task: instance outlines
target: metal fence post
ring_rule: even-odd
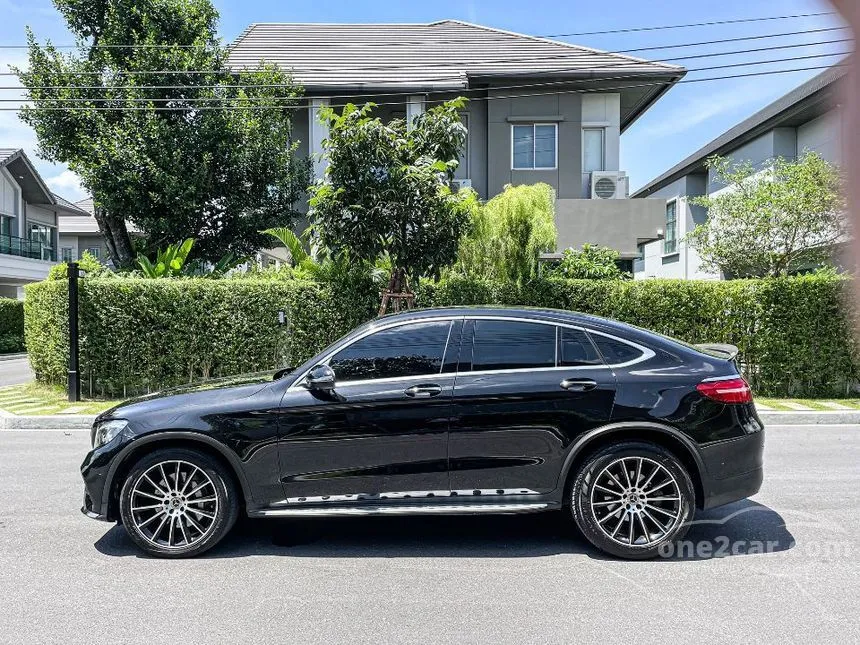
[[[69,312],[69,354],[68,377],[68,402],[78,402],[80,398],[79,359],[78,299],[78,290],[79,268],[77,262],[69,262],[67,271],[68,277]]]

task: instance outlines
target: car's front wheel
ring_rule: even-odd
[[[692,482],[685,468],[673,454],[658,445],[642,442],[623,442],[603,448],[587,458],[575,477],[570,491],[573,516],[582,534],[596,547],[615,556],[631,559],[645,559],[657,556],[662,547],[684,536],[694,515],[695,495]]]
[[[200,554],[217,544],[228,532],[237,519],[239,507],[238,495],[230,473],[217,461],[204,453],[193,450],[169,448],[155,451],[145,456],[134,465],[125,480],[120,495],[120,512],[123,525],[136,544],[149,554],[160,557],[188,557]]]

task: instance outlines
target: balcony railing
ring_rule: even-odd
[[[34,259],[43,260],[56,261],[56,251],[44,246],[41,242],[9,235],[0,235],[0,254],[10,255]]]

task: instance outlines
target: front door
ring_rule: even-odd
[[[332,502],[422,495],[448,491],[447,436],[454,382],[454,368],[462,321],[443,320],[411,321],[364,336],[334,354],[328,362],[337,376],[335,388],[332,393],[313,392],[301,386],[289,388],[282,401],[279,440],[281,479],[288,502]]]
[[[449,464],[452,490],[472,491],[476,494],[544,494],[555,490],[567,450],[577,436],[610,420],[616,387],[614,375],[604,363],[584,330],[550,323],[500,318],[479,318],[467,322],[463,336],[453,404],[454,408],[449,438]]]

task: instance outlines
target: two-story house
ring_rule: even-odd
[[[58,236],[58,216],[80,212],[73,204],[51,192],[22,149],[0,149],[0,297],[22,297],[22,285],[44,279],[52,265],[57,262]]]
[[[290,72],[305,89],[304,109],[297,110],[295,126],[300,153],[313,157],[316,177],[324,173],[321,155],[327,130],[317,117],[320,107],[374,101],[381,119],[412,118],[434,104],[460,95],[470,99],[462,115],[469,134],[456,175],[458,185],[473,187],[484,200],[501,192],[506,184],[547,183],[555,187],[559,250],[592,242],[618,249],[623,258],[634,259],[639,243],[656,238],[664,220],[664,200],[629,200],[627,178],[619,163],[620,135],[686,72],[680,67],[452,20],[425,24],[251,24],[232,46],[227,64],[234,70],[257,68],[262,63],[273,63]]]
[[[725,157],[736,163],[749,162],[759,169],[774,158],[795,159],[805,151],[815,151],[829,162],[839,165],[841,154],[842,113],[837,104],[840,80],[846,73],[846,67],[840,66],[826,70],[765,107],[715,139],[650,182],[633,194],[634,199],[658,197],[664,201],[664,239],[641,244],[639,256],[634,262],[634,277],[638,279],[658,277],[697,279],[722,279],[720,274],[701,270],[701,261],[697,253],[683,240],[687,234],[707,219],[707,209],[693,204],[689,201],[697,196],[714,195],[729,188],[720,183],[705,163],[713,154]]]

